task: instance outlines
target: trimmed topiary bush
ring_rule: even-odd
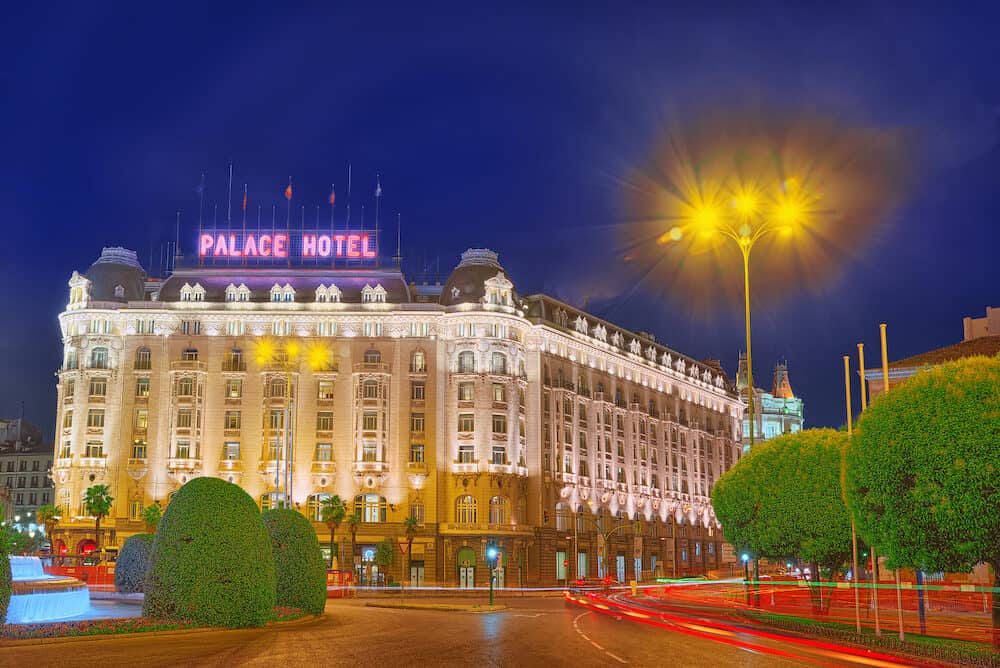
[[[272,509],[261,514],[270,535],[277,585],[276,595],[277,605],[301,609],[313,614],[322,614],[326,601],[326,568],[315,531],[309,521],[299,512],[289,509]]]
[[[272,617],[275,604],[275,572],[269,536],[258,509],[252,498],[238,486],[216,478],[200,477],[188,482],[176,492],[163,515],[155,535],[145,586],[144,616],[188,620],[209,626],[242,627],[262,625]]]
[[[138,534],[127,538],[115,563],[115,586],[117,591],[121,593],[139,593],[144,591],[146,575],[154,538],[153,534]]]
[[[11,570],[8,556],[5,550],[0,549],[0,625],[6,620],[6,616],[11,594]]]

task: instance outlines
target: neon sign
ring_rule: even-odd
[[[340,259],[351,260],[371,260],[377,258],[377,247],[373,235],[367,232],[349,233],[309,232],[237,232],[227,231],[208,231],[200,233],[198,244],[198,255],[200,259],[231,259],[256,260],[297,258],[304,260]]]

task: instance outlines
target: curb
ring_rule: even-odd
[[[470,606],[463,606],[443,604],[419,604],[397,603],[381,603],[367,602],[364,607],[431,611],[454,612],[463,612],[477,614],[500,612],[507,610],[507,605],[495,605],[487,609],[475,609]]]
[[[309,622],[316,622],[326,617],[325,613],[321,615],[304,615],[303,617],[287,621],[278,621],[268,622],[264,626],[233,629],[221,627],[194,627],[186,629],[177,629],[157,631],[139,631],[124,633],[118,633],[79,635],[43,638],[9,639],[0,639],[0,648],[10,647],[14,648],[38,645],[63,644],[67,643],[103,640],[118,640],[138,637],[147,638],[165,637],[183,635],[202,634],[212,632],[228,632],[296,627]]]

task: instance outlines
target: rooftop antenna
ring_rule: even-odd
[[[147,265],[147,271],[152,273],[153,253],[153,245],[151,240],[149,243],[149,261]]]
[[[377,172],[375,195],[376,201],[375,224],[375,237],[376,259],[376,266],[380,265],[379,264],[378,250],[380,241],[379,236],[379,223],[380,201],[382,195],[382,191],[380,181],[380,176]]]
[[[158,275],[162,278],[164,274],[163,264],[164,266],[164,247],[162,241],[161,244],[159,262],[159,268]]]
[[[320,205],[316,205],[316,226],[317,230],[319,229],[320,221]]]
[[[179,234],[180,220],[181,214],[179,210],[176,213],[175,231],[174,260],[173,267],[176,268],[176,263],[179,253]]]
[[[290,240],[290,206],[293,193],[291,176],[289,176],[289,181],[285,191],[286,205],[286,234]],[[288,266],[290,266],[291,260],[289,253],[288,262]]]
[[[213,219],[213,228],[217,229],[218,228],[217,221],[218,210],[218,206],[217,202],[214,202],[213,205],[214,210]]]
[[[402,259],[401,252],[401,214],[397,212],[397,248],[395,256],[393,259],[396,261],[398,267],[401,272],[401,263]]]
[[[233,163],[230,159],[229,166],[229,176],[227,200],[227,227],[231,227],[231,197],[232,191],[233,169]]]
[[[200,244],[203,226],[203,205],[206,177],[205,171],[204,173],[203,171],[199,185],[195,189],[199,196],[199,206],[198,229],[198,243]],[[200,255],[199,256],[199,265],[202,261]],[[161,266],[161,275],[162,273],[162,264]]]
[[[246,235],[247,231],[246,224],[247,211],[248,191],[248,184],[244,183],[244,192],[242,202],[242,242],[246,244]],[[246,265],[246,257],[241,253],[242,258],[242,263]]]
[[[351,207],[351,196],[352,174],[352,166],[349,160],[348,173],[347,204],[346,225],[348,230],[350,229]]]

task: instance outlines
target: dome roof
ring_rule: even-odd
[[[104,247],[101,255],[84,274],[91,283],[90,298],[96,301],[113,301],[122,302],[143,300],[144,296],[144,284],[146,275],[137,258],[135,251],[119,247]]]
[[[499,276],[508,282],[513,282],[499,263],[497,253],[488,249],[469,249],[462,253],[461,261],[448,278],[441,293],[440,300],[441,305],[449,306],[464,303],[480,303],[486,295],[486,282]],[[516,292],[512,289],[511,297],[515,304],[517,301]]]

